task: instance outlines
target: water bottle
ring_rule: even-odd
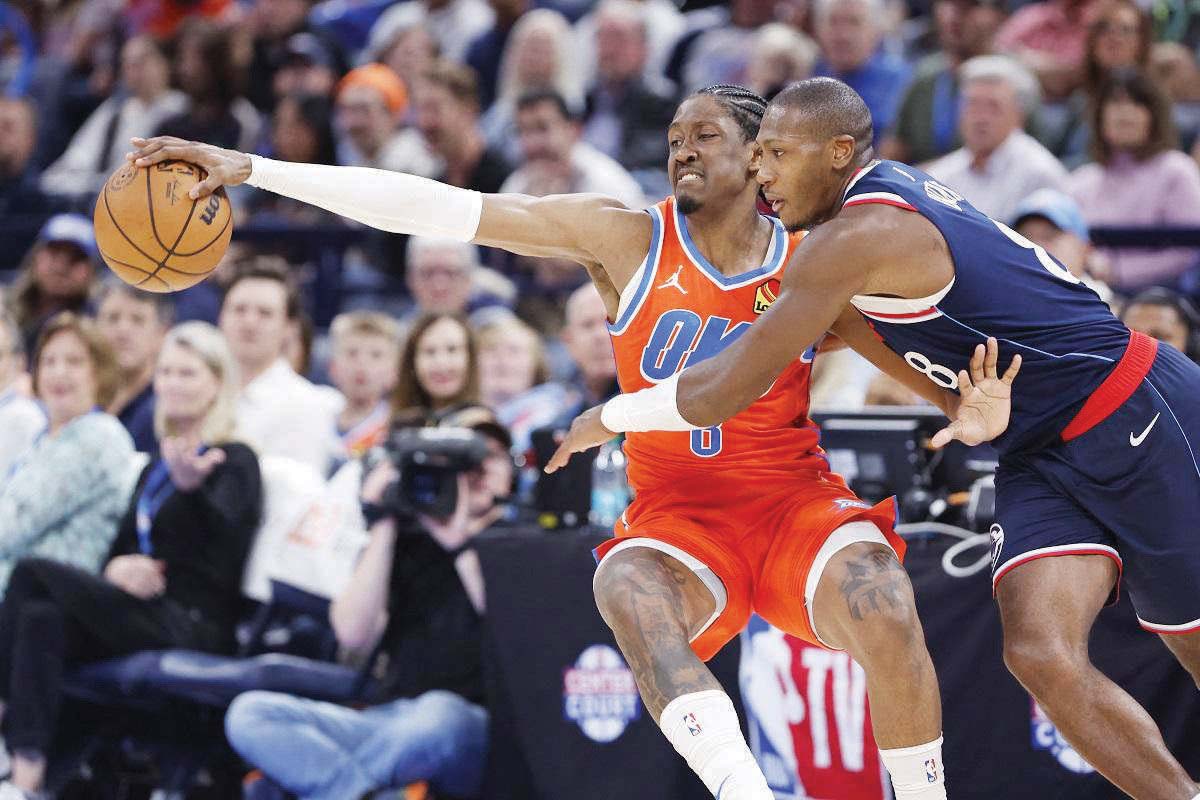
[[[612,528],[624,511],[630,500],[630,494],[626,476],[626,461],[622,448],[620,439],[613,439],[601,446],[593,464],[591,498],[589,520],[593,525],[603,528]]]

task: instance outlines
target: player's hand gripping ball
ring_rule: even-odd
[[[187,161],[167,160],[143,168],[127,162],[107,180],[98,197],[94,214],[95,236],[100,253],[108,267],[126,283],[148,291],[164,293],[189,288],[204,279],[218,264],[226,252],[233,230],[231,206],[223,188],[196,200],[189,196],[190,189],[208,176],[203,168]]]

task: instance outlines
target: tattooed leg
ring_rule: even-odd
[[[891,549],[876,543],[861,542],[844,547],[828,563],[818,583],[813,614],[819,636],[829,645],[845,649],[865,670],[876,742],[881,749],[905,748],[935,741],[941,734],[941,708],[937,679],[925,643],[909,578]]]
[[[716,603],[706,585],[681,562],[665,553],[647,548],[632,548],[615,554],[606,560],[594,586],[597,608],[611,629],[634,674],[645,705],[656,721],[668,703],[681,695],[713,689],[721,690],[719,683],[691,649],[690,638],[711,617]]]
[[[774,796],[745,741],[734,706],[715,678],[690,648],[690,639],[713,614],[716,601],[701,579],[677,559],[656,550],[638,547],[610,555],[596,576],[594,587],[598,608],[613,631],[637,681],[644,702],[668,740],[714,796],[727,800],[774,800]]]

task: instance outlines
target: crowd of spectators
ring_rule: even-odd
[[[358,523],[355,566],[329,591],[331,628],[342,650],[380,659],[381,692],[358,711],[263,691],[242,696],[226,717],[227,740],[248,764],[265,772],[256,796],[347,797],[422,780],[455,797],[474,794],[487,744],[478,633],[487,602],[472,537],[520,517],[535,478],[534,431],[559,426],[618,390],[604,303],[578,263],[507,254],[450,240],[383,235],[311,206],[244,186],[231,190],[238,228],[351,229],[340,272],[348,290],[338,316],[313,325],[313,254],[286,237],[235,242],[213,278],[169,298],[107,281],[88,218],[96,192],[128,151],[130,137],[168,134],[291,161],[395,169],[486,192],[596,192],[642,208],[668,193],[666,128],[681,97],[708,84],[741,83],[766,96],[808,75],[833,75],[859,90],[873,113],[878,155],[918,164],[1033,244],[1046,248],[1135,327],[1200,358],[1200,249],[1193,247],[1100,248],[1090,240],[1094,227],[1200,227],[1200,12],[1167,0],[732,0],[726,4],[664,0],[323,0],[78,0],[57,4],[4,0],[0,2],[0,231],[30,229],[33,244],[0,252],[0,718],[12,766],[0,800],[40,797],[66,671],[88,661],[164,646],[229,653],[240,607],[237,577],[246,568],[279,462],[301,465],[329,492],[351,483],[366,508],[380,503],[389,469],[362,461],[395,427],[468,426],[488,440],[489,456],[460,482],[459,506],[448,519],[421,518],[418,535],[366,514]],[[843,349],[816,357],[813,406],[841,410],[920,401]]]

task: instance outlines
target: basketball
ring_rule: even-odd
[[[98,197],[94,214],[95,237],[100,254],[109,268],[126,283],[148,291],[163,293],[189,288],[204,279],[217,265],[227,250],[233,229],[231,205],[223,188],[206,197],[194,200],[189,197],[189,190],[207,176],[205,169],[184,161],[165,161],[148,167],[122,166],[107,180]]]

